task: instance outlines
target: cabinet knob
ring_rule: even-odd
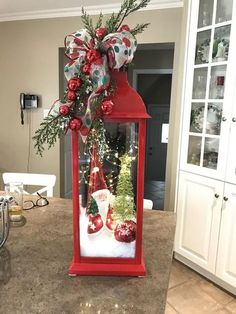
[[[223,197],[224,202],[225,201],[228,201],[228,197],[224,196],[226,197]]]
[[[236,122],[236,118],[234,116],[232,119],[232,122]]]
[[[224,122],[228,120],[227,119],[226,117],[222,117],[222,121]]]
[[[219,194],[215,193],[214,197],[215,195],[215,198],[219,198]]]

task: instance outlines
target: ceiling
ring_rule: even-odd
[[[85,7],[88,14],[98,14],[101,10],[104,14],[119,11],[120,5],[123,1],[115,0],[100,0],[98,8],[98,0],[39,0],[41,1],[33,0],[0,0],[0,22],[6,21],[23,20],[30,19],[51,18],[60,17],[77,16],[81,15],[81,7]],[[151,0],[147,8],[144,9],[148,10],[170,8],[183,7],[183,0]]]

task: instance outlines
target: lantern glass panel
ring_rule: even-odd
[[[137,170],[138,148],[138,123],[105,122],[105,141],[99,140],[99,145],[95,146],[89,148],[80,141],[80,229],[80,255],[86,257],[98,257],[135,258],[136,244],[136,218]]]

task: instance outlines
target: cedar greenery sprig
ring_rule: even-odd
[[[113,13],[112,13],[110,18],[106,21],[105,26],[107,34],[115,32],[119,29],[123,22],[126,17],[132,13],[139,10],[140,9],[146,7],[150,1],[151,0],[142,0],[139,2],[136,0],[124,0],[118,13],[117,14]],[[82,9],[82,15],[81,17],[85,27],[89,33],[94,39],[95,35],[95,30],[100,27],[101,27],[103,18],[103,16],[101,12],[95,27],[93,25],[92,19],[85,11],[83,7]],[[135,27],[131,33],[134,35],[142,32],[149,24],[148,23],[146,24],[139,24]]]
[[[53,146],[54,146],[57,140],[66,131],[64,131],[67,127],[68,124],[71,117],[68,116],[66,117],[59,115],[56,116],[52,114],[49,114],[49,115],[45,117],[38,130],[37,129],[33,138],[32,138],[35,142],[34,146],[39,154],[41,156],[42,156],[44,149],[44,144],[47,143],[48,145],[48,149],[49,149]]]
[[[84,24],[85,27],[88,31],[92,38],[96,37],[95,36],[95,30],[93,26],[92,18],[85,12],[84,8],[82,8],[82,12],[81,19]]]
[[[133,36],[137,36],[136,35],[143,32],[145,28],[147,28],[149,24],[150,23],[144,23],[142,24],[137,24],[135,28],[131,29],[130,32]]]
[[[150,1],[151,0],[141,0],[140,3],[137,3],[137,0],[124,0],[124,1],[121,7],[120,11],[122,11],[120,15],[121,16],[120,20],[116,26],[116,30],[118,30],[122,23],[125,18],[132,13],[139,10],[140,9],[146,7]],[[119,13],[118,14],[119,16]]]
[[[98,20],[96,24],[95,29],[96,29],[102,26],[103,16],[103,15],[104,14],[100,13]]]

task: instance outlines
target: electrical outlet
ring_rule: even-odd
[[[44,119],[47,115],[48,116],[49,111],[51,110],[49,109],[44,109],[43,112],[43,117]]]

